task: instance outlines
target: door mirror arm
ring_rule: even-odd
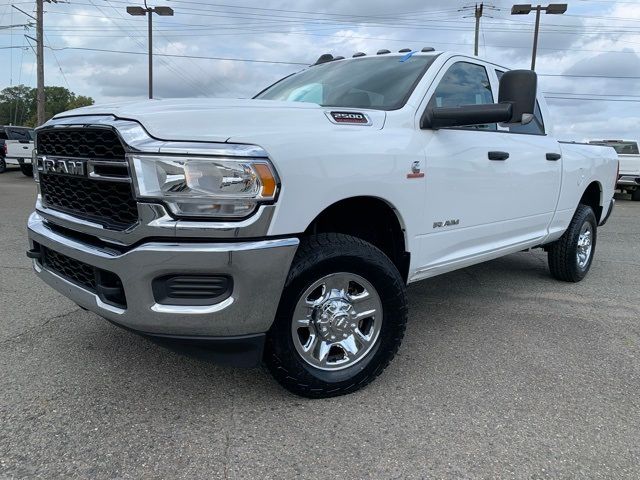
[[[455,107],[441,107],[427,108],[421,119],[420,125],[421,129],[437,129],[449,127],[460,127],[496,123],[508,122],[512,117],[512,105],[509,103],[500,103],[496,104],[466,105]]]

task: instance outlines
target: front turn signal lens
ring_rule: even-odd
[[[277,183],[273,173],[269,166],[266,164],[260,164],[258,163],[253,166],[259,178],[262,187],[261,196],[264,198],[274,198],[276,191],[277,187]]]

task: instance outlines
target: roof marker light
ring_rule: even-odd
[[[329,53],[324,53],[326,54],[321,55],[313,65],[318,65],[332,61],[334,59],[333,55]]]

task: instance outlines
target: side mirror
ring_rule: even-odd
[[[499,90],[499,103],[495,104],[463,105],[456,107],[441,107],[427,108],[422,116],[420,125],[422,129],[436,129],[450,127],[460,127],[495,123],[518,124],[526,124],[533,120],[536,102],[537,86],[537,75],[531,70],[513,70],[503,74],[500,81]]]
[[[537,90],[537,77],[536,73],[530,70],[513,70],[504,73],[500,79],[499,90],[499,104],[510,104],[512,107],[511,118],[504,123],[515,124],[526,124],[533,120],[535,111]]]

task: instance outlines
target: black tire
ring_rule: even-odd
[[[23,163],[21,164],[20,165],[20,169],[23,174],[28,177],[33,177],[33,168],[32,164],[27,164]]]
[[[579,282],[585,277],[591,266],[595,252],[597,236],[597,220],[592,208],[586,205],[580,204],[568,228],[560,239],[551,245],[548,251],[548,262],[551,274],[556,279],[567,282]],[[578,250],[578,241],[582,227],[588,222],[592,228],[591,251],[587,262],[582,268],[579,264],[577,256]]]
[[[637,188],[637,189],[631,192],[631,199],[634,201],[640,201],[640,188]]]
[[[2,157],[0,157],[0,174],[5,172],[6,170],[6,162],[4,158]]]
[[[397,268],[384,253],[369,243],[357,238],[341,234],[318,234],[302,239],[289,273],[274,323],[268,335],[265,350],[265,363],[273,376],[283,387],[295,394],[309,398],[327,398],[351,393],[365,386],[381,374],[396,354],[403,338],[407,319],[406,286]],[[307,363],[296,350],[291,330],[294,310],[298,301],[306,290],[316,281],[326,276],[338,272],[346,272],[358,275],[372,284],[380,298],[383,312],[383,318],[379,335],[370,351],[357,363],[344,369],[335,371],[322,370]]]

